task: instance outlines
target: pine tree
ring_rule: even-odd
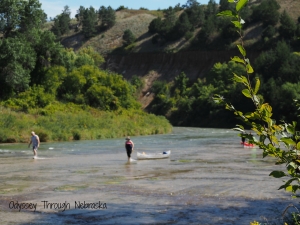
[[[79,25],[82,25],[84,15],[85,9],[85,7],[81,6],[80,7],[77,11],[77,14],[75,16],[77,20],[79,23]]]
[[[97,18],[97,14],[95,9],[92,6],[88,9],[89,8],[85,9],[85,10],[83,14],[82,27],[82,31],[86,38],[89,38],[94,36],[96,32]]]
[[[101,22],[101,26],[104,28],[108,29],[112,27],[113,27],[116,22],[116,17],[115,12],[109,5],[107,8],[103,6],[101,6],[98,13],[99,13],[99,18]]]
[[[63,12],[59,15],[54,18],[54,24],[51,29],[54,34],[59,37],[64,34],[69,32],[69,28],[71,19],[70,16],[71,14],[69,6],[65,6]]]
[[[280,17],[280,21],[281,25],[279,28],[279,33],[281,37],[288,39],[292,39],[294,37],[297,27],[295,23],[288,14],[285,10],[284,10]]]
[[[180,37],[182,37],[187,32],[191,30],[193,26],[191,24],[189,21],[188,16],[186,12],[183,12],[180,16],[176,24],[176,30]]]

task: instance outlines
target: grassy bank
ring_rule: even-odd
[[[0,134],[0,143],[28,142],[29,137],[32,130],[38,134],[42,142],[53,141],[86,140],[123,137],[129,135],[133,136],[142,135],[161,134],[171,132],[172,128],[170,124],[164,117],[156,116],[152,114],[148,114],[140,110],[121,110],[112,112],[106,111],[100,111],[92,108],[82,109],[78,106],[68,104],[60,110],[51,111],[51,108],[40,110],[37,109],[26,114],[22,112],[16,112],[3,107],[0,108],[0,123],[1,127]]]

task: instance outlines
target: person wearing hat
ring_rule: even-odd
[[[34,156],[33,158],[35,159],[37,156],[37,150],[40,144],[40,140],[38,136],[38,134],[37,136],[34,131],[31,132],[31,136],[32,134],[30,142],[28,146],[29,148],[31,144],[32,144]]]
[[[132,152],[133,152],[134,144],[131,140],[129,136],[127,137],[126,138],[125,144],[125,148],[127,152],[128,160],[129,162]]]

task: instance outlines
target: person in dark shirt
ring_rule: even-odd
[[[128,162],[129,161],[134,148],[134,144],[131,140],[129,136],[124,140],[126,140],[125,143],[125,147],[127,154],[128,158]]]

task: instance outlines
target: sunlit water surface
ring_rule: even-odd
[[[235,131],[222,129],[180,128],[175,128],[171,134],[161,135],[131,137],[135,144],[134,159],[137,151],[141,152],[152,153],[172,150],[170,159],[148,160],[138,160],[137,163],[128,164],[126,153],[124,149],[124,138],[119,139],[46,143],[42,143],[38,152],[39,159],[32,159],[32,152],[26,144],[0,144],[0,212],[1,224],[158,224],[247,224],[251,221],[280,221],[280,216],[290,203],[298,204],[284,191],[276,189],[283,184],[282,180],[269,177],[270,171],[284,169],[280,166],[274,166],[274,158],[262,158],[261,150],[254,148],[243,148],[240,144],[240,139]],[[84,209],[78,207],[79,203],[97,203],[100,209],[93,208],[92,204]],[[30,203],[36,205],[36,209],[23,205],[26,209],[17,208],[19,203]]]

